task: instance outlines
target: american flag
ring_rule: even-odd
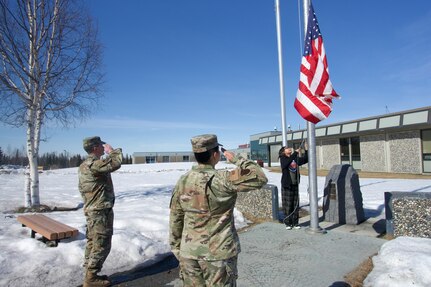
[[[300,80],[296,98],[294,104],[295,108],[304,119],[315,124],[322,120],[326,119],[332,111],[332,98],[339,98],[339,96],[335,91],[329,78],[329,74],[326,56],[322,38],[312,4],[310,3],[308,20],[304,51],[301,63],[300,72]]]

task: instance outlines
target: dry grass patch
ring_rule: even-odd
[[[372,258],[374,255],[368,258],[352,271],[346,275],[345,276],[344,278],[346,282],[347,283],[352,287],[361,287],[363,286],[363,282],[370,272],[372,271],[373,267]]]
[[[383,178],[406,179],[431,179],[431,175],[429,174],[419,174],[399,173],[377,172],[371,172],[357,171],[359,178]],[[317,170],[317,176],[322,176],[326,177],[328,175],[329,171],[330,170]],[[266,169],[271,170],[269,171],[281,173],[281,170],[279,166],[275,167],[266,167]],[[301,175],[308,175],[308,169],[304,168],[301,168],[300,173],[301,171]]]
[[[34,207],[19,207],[12,211],[10,212],[13,213],[44,213],[58,211],[74,211],[79,209],[80,207],[81,206],[73,207],[55,207],[57,206],[51,207],[47,205],[42,205],[41,203],[41,205]]]

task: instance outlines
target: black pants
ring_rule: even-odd
[[[286,217],[287,217],[284,222],[287,226],[293,226],[298,225],[299,213],[299,192],[298,185],[291,185],[288,187],[282,187],[282,207]]]

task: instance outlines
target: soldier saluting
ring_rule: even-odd
[[[84,202],[84,213],[86,218],[87,228],[86,234],[87,242],[85,252],[85,257],[84,266],[86,270],[83,287],[98,286],[111,286],[107,276],[101,276],[97,275],[101,270],[106,259],[110,252],[113,232],[113,224],[114,216],[113,209],[115,198],[113,185],[111,177],[111,173],[120,168],[122,161],[122,149],[113,149],[111,145],[105,143],[97,136],[83,139],[83,145],[84,149],[88,154],[88,158],[79,166],[79,190]],[[106,153],[108,155],[104,158],[100,158]]]
[[[259,189],[268,181],[261,167],[254,162],[228,151],[221,149],[227,160],[238,167],[232,171],[222,170],[216,170],[215,166],[220,160],[219,144],[216,135],[206,134],[191,138],[192,149],[198,164],[179,179],[173,192],[170,207],[170,245],[172,251],[180,263],[180,276],[185,286],[236,286],[237,272],[237,257],[240,250],[239,238],[235,228],[233,212],[238,192],[246,192],[252,190]]]

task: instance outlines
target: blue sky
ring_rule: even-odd
[[[99,135],[115,147],[121,147],[126,154],[143,151],[190,151],[190,137],[205,133],[215,133],[228,149],[249,142],[250,135],[282,127],[281,118],[275,12],[273,0],[130,0],[124,1],[102,0],[88,0],[88,8],[98,24],[101,42],[104,46],[104,63],[106,70],[105,96],[93,117],[73,128],[66,129],[50,127],[42,132],[47,141],[41,143],[40,153],[65,151],[84,154],[81,141],[86,136]],[[431,105],[431,4],[430,0],[392,1],[315,0],[313,3],[323,37],[328,59],[331,80],[335,89],[343,98],[334,101],[333,111],[328,119],[320,122],[317,126]],[[293,106],[299,79],[299,69],[303,43],[299,32],[298,1],[280,0],[286,109],[286,121],[293,129],[304,128],[307,124],[297,113]],[[0,147],[4,150],[23,147],[25,143],[25,130],[0,125]]]

